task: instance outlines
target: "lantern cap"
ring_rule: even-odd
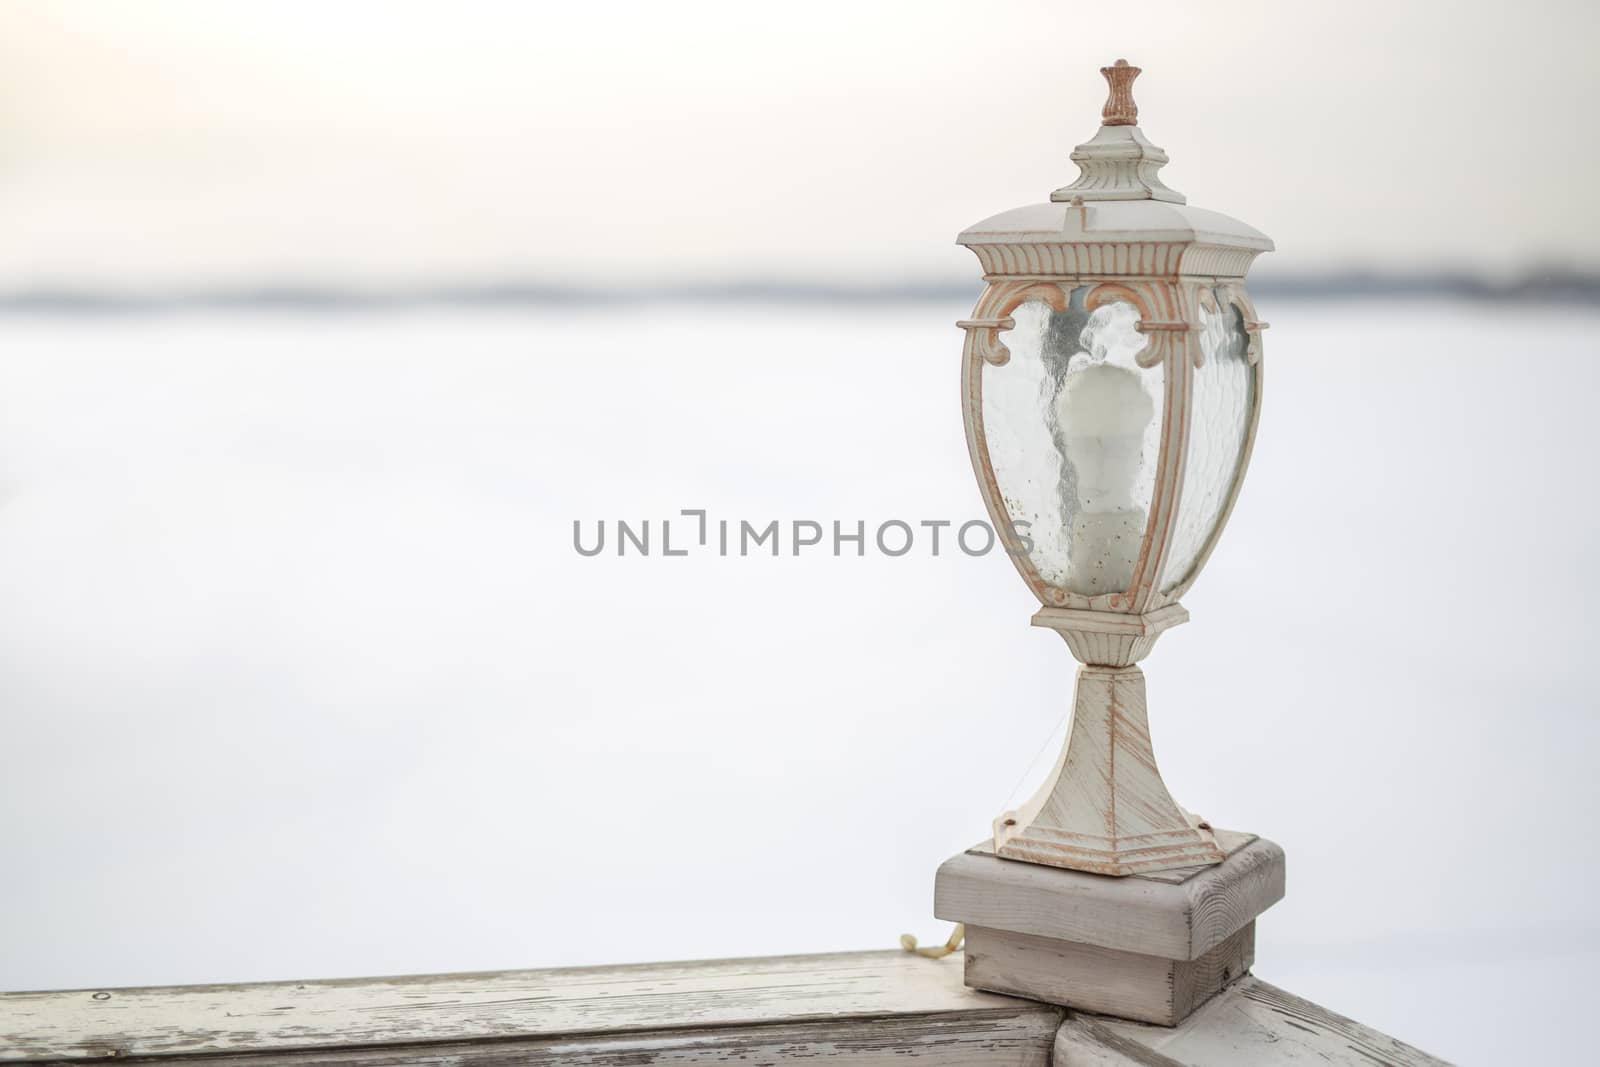
[[[1046,243],[1068,241],[1123,242],[1152,241],[1218,244],[1269,252],[1275,246],[1267,235],[1243,222],[1222,213],[1185,204],[1149,200],[1088,203],[1077,199],[1070,203],[1055,201],[1012,208],[974,224],[960,234],[956,243],[968,246],[1000,242]]]
[[[1085,201],[1152,200],[1180,204],[1187,202],[1183,194],[1165,185],[1158,173],[1170,160],[1165,151],[1151,142],[1137,125],[1108,119],[1089,142],[1076,147],[1069,158],[1081,169],[1077,181],[1051,192],[1052,201],[1069,202],[1079,196]]]
[[[1182,204],[1186,197],[1164,185],[1157,173],[1169,160],[1168,154],[1148,140],[1137,125],[1138,107],[1132,96],[1132,85],[1143,69],[1129,64],[1125,59],[1117,59],[1112,65],[1099,68],[1108,85],[1108,95],[1102,110],[1102,127],[1088,143],[1077,146],[1070,156],[1082,172],[1076,181],[1053,192],[1051,200],[1067,202],[1080,195],[1085,201],[1150,199]]]
[[[1220,213],[1188,206],[1183,195],[1163,184],[1158,173],[1170,157],[1146,137],[1138,125],[1131,85],[1142,69],[1120,59],[1101,70],[1109,86],[1100,128],[1090,141],[1077,147],[1070,156],[1082,172],[1076,181],[1053,192],[1048,203],[1022,207],[990,217],[962,232],[956,241],[977,252],[987,274],[1185,274],[1242,277],[1257,254],[1274,248],[1270,238],[1256,229]],[[1109,245],[1139,245],[1120,254]]]

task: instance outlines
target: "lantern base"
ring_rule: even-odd
[[[1189,614],[1180,604],[1174,603],[1147,613],[1137,614],[1052,607],[1041,608],[1031,618],[1032,625],[1057,631],[1067,643],[1075,658],[1081,663],[1099,666],[1131,666],[1148,656],[1160,634],[1189,620]]]
[[[1105,875],[1117,876],[1221,863],[1225,857],[1208,825],[1184,812],[1171,797],[1157,768],[1149,733],[1143,672],[1136,666],[1090,666],[1079,669],[1069,736],[1060,758],[1038,793],[1020,809],[1004,814],[994,821],[994,851],[999,857]]]

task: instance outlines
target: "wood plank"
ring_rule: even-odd
[[[1245,974],[1253,961],[1255,925],[1252,921],[1196,960],[1174,960],[1033,936],[967,926],[965,977],[969,986],[1000,993],[1029,997],[1082,1010],[1173,1027],[1222,988]]]
[[[1446,1062],[1251,976],[1229,987],[1174,1029],[1073,1013],[1058,1033],[1054,1063],[1059,1067],[1276,1067],[1280,1065],[1313,1064],[1319,1067],[1450,1067]]]
[[[1173,1016],[1164,1023],[1170,1026],[1187,1017],[1206,1001],[1247,974],[1255,960],[1255,924],[1252,920],[1201,957],[1191,961],[1175,961],[1173,976]]]
[[[1047,1067],[1060,1009],[968,989],[962,983],[960,956],[935,961],[892,951],[689,963],[236,985],[0,994],[0,1062],[130,1059],[149,1064],[251,1063],[375,1067],[404,1064],[474,1067],[503,1064],[704,1064],[783,1062],[824,1056],[863,1067],[904,1063],[909,1052],[937,1067],[968,1065]]]
[[[1097,1016],[1073,1014],[1069,1016],[1058,1030],[1051,1067],[1186,1067],[1182,1063],[1164,1056],[1105,1028]]]
[[[435,1067],[724,1067],[825,1061],[848,1067],[904,1067],[910,1061],[920,1067],[1048,1067],[1058,1020],[1030,1012],[1009,1017],[991,1015],[980,1020],[959,1016],[862,1018],[777,1025],[644,1032],[636,1034],[573,1035],[564,1039],[536,1038],[334,1048],[296,1049],[262,1053],[136,1057],[129,1061],[144,1067]]]

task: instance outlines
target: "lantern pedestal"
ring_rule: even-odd
[[[1285,855],[1275,843],[1250,835],[1218,831],[1215,836],[1227,856],[1222,864],[1115,878],[1000,858],[989,841],[943,863],[936,876],[935,913],[938,918],[966,924],[965,979],[967,986],[1160,1025],[1174,1026],[1220,990],[1247,973],[1254,960],[1254,919],[1284,895]]]
[[[1046,607],[1034,615],[1033,624],[1058,630],[1084,666],[1079,670],[1068,738],[1059,759],[1039,791],[1019,810],[1006,812],[994,821],[994,851],[1001,857],[1115,876],[1223,862],[1223,854],[1208,826],[1186,814],[1172,798],[1158,771],[1150,736],[1143,674],[1135,663],[1149,653],[1161,632],[1188,620],[1188,612],[1176,603],[1150,613],[1129,614]]]
[[[995,850],[1001,857],[1113,876],[1223,862],[1223,856],[1209,827],[1187,815],[1173,800],[1157,768],[1149,731],[1143,672],[1138,667],[1083,666],[1079,669],[1068,741],[1048,780],[1027,806],[995,819]]]

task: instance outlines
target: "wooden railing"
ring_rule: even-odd
[[[1294,1064],[1417,1065],[1443,1062],[1247,975],[1174,1028],[1137,1024],[968,989],[963,985],[961,955],[935,961],[895,951],[684,963],[296,982],[0,994],[0,1062],[77,1063],[112,1059],[174,1067],[237,1067],[284,1064],[300,1067],[498,1067],[565,1064],[614,1067],[812,1063],[913,1067],[1088,1067]]]

